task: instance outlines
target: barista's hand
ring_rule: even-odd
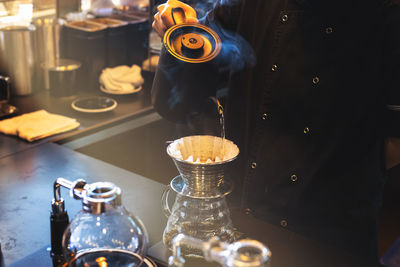
[[[187,23],[198,23],[196,16],[196,12],[193,8],[188,5],[177,0],[169,0],[164,4],[157,6],[158,12],[154,16],[154,20],[152,25],[153,29],[157,32],[160,37],[162,38],[167,29],[176,24]]]

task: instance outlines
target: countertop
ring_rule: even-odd
[[[41,255],[46,255],[50,239],[49,219],[54,180],[60,176],[71,180],[82,178],[89,182],[100,181],[111,181],[122,188],[122,200],[127,209],[143,221],[149,233],[150,241],[148,254],[159,262],[165,263],[169,254],[162,243],[162,233],[166,224],[166,219],[161,208],[161,195],[165,185],[77,152],[59,145],[74,139],[131,119],[152,111],[149,88],[144,88],[143,92],[136,95],[115,97],[119,105],[114,111],[106,114],[82,114],[75,111],[69,106],[74,97],[64,98],[55,98],[45,91],[30,96],[14,98],[11,103],[16,105],[22,113],[44,108],[48,111],[77,118],[81,123],[79,129],[31,143],[8,136],[0,135],[0,242],[6,265],[14,267],[24,266],[27,258],[31,266],[47,267],[44,263],[38,263],[36,255],[41,251]],[[345,251],[315,242],[305,237],[267,223],[245,214],[239,210],[232,210],[232,218],[236,227],[247,236],[264,242],[272,251],[272,267],[312,266],[365,266],[354,262],[351,256]],[[71,218],[81,207],[81,202],[68,197],[68,192],[62,190],[62,194],[66,200],[66,206]],[[36,258],[36,265],[30,259]],[[103,95],[100,91],[95,94]]]
[[[149,206],[150,201],[146,200],[146,207],[136,204],[146,199],[145,195],[160,196],[164,185],[152,181],[139,175],[129,172],[63,147],[58,145],[75,139],[147,114],[152,111],[150,96],[150,89],[151,81],[146,81],[141,92],[130,95],[108,95],[100,91],[96,92],[82,92],[70,97],[55,97],[45,90],[26,96],[12,96],[10,103],[18,108],[18,114],[44,109],[49,112],[75,118],[80,122],[80,127],[72,131],[56,135],[31,143],[12,136],[0,135],[0,240],[5,263],[10,264],[32,253],[41,247],[49,244],[49,220],[50,202],[53,196],[52,189],[54,180],[59,177],[70,179],[85,178],[88,182],[101,181],[110,181],[129,189],[123,197],[128,209],[135,203],[132,213],[139,215],[153,234],[150,238],[150,245],[154,244],[160,240],[162,230],[157,223],[165,223],[166,218],[162,215],[159,197],[152,198],[155,206]],[[79,112],[72,109],[71,104],[74,99],[89,96],[105,96],[115,99],[119,105],[113,110],[105,113],[91,114]],[[67,208],[72,215],[82,208],[79,202],[69,198]],[[147,208],[157,212],[147,213]]]
[[[140,92],[128,95],[112,95],[103,93],[100,90],[91,92],[81,92],[75,95],[67,97],[56,97],[51,95],[49,90],[42,90],[26,96],[11,96],[10,103],[18,108],[18,114],[22,114],[42,109],[44,109],[49,112],[75,118],[80,122],[79,128],[75,130],[53,136],[30,143],[13,136],[0,135],[0,158],[44,143],[55,142],[60,144],[98,131],[114,125],[148,113],[152,111],[150,91],[151,89],[152,75],[147,75],[143,88]],[[71,106],[72,102],[76,99],[89,96],[105,96],[113,99],[117,101],[117,107],[112,111],[101,113],[86,113],[75,111]]]
[[[126,208],[141,219],[150,234],[150,247],[161,240],[163,229],[160,225],[165,225],[166,219],[161,209],[160,198],[164,185],[157,183],[139,175],[132,173],[58,145],[47,143],[0,159],[0,167],[1,171],[0,182],[0,237],[5,264],[10,264],[33,253],[40,248],[49,244],[50,240],[50,223],[49,219],[51,206],[51,200],[53,196],[53,183],[57,177],[63,177],[70,180],[81,178],[89,182],[102,181],[110,181],[122,188],[122,201]],[[65,200],[66,208],[71,219],[81,208],[81,202],[70,198],[68,190],[62,190],[62,195]]]

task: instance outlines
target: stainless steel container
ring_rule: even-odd
[[[96,18],[89,21],[97,23],[103,25],[107,27],[105,39],[106,49],[105,54],[107,67],[114,67],[120,65],[125,65],[129,64],[127,60],[128,58],[128,51],[126,31],[128,27],[128,23],[121,20],[112,19],[108,18]]]
[[[63,26],[66,22],[62,19],[54,18],[40,18],[36,20],[35,19],[34,24],[36,28],[35,36],[36,42],[36,51],[35,51],[37,58],[38,84],[41,88],[49,89],[49,80],[48,73],[45,66],[54,65],[55,61],[60,58],[60,47],[61,31]]]
[[[17,95],[27,95],[31,94],[36,83],[35,66],[36,63],[34,35],[36,29],[34,25],[27,26],[29,27],[19,26],[11,26],[3,28],[0,28],[0,69],[11,78],[11,82],[12,94]]]
[[[128,26],[126,29],[127,58],[127,64],[129,65],[136,64],[140,66],[144,60],[148,57],[149,37],[151,27],[148,17],[143,17],[126,14],[122,12],[120,13],[114,14],[109,18],[111,18],[127,22]]]
[[[106,34],[107,26],[89,21],[75,21],[66,23],[63,33],[63,53],[62,57],[76,60],[82,63],[78,78],[79,90],[90,91],[99,91],[99,77],[102,71],[106,66]]]
[[[52,64],[46,67],[49,78],[49,84],[50,94],[57,97],[63,97],[70,96],[74,95],[77,91],[77,79],[78,71],[81,65],[81,63],[77,61],[69,59],[58,59]]]

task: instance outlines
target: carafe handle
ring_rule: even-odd
[[[171,214],[171,210],[169,206],[168,201],[169,194],[172,188],[169,184],[164,190],[161,198],[162,202],[162,204],[163,212],[168,219]]]

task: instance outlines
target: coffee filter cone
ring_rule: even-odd
[[[212,164],[229,161],[233,160],[239,154],[239,150],[237,146],[232,141],[221,138],[221,137],[205,135],[199,135],[195,136],[189,136],[178,139],[173,142],[169,145],[167,149],[167,153],[173,158],[180,161],[184,161],[189,163],[200,164]]]

